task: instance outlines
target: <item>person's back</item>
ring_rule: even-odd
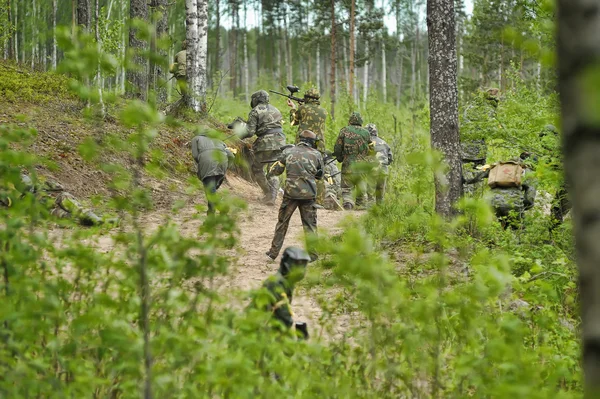
[[[298,126],[298,130],[296,140],[296,145],[299,141],[299,134],[306,130],[310,130],[316,134],[318,138],[318,151],[325,152],[325,142],[324,138],[325,130],[325,125],[327,117],[327,111],[320,106],[320,94],[317,89],[313,88],[306,91],[304,98],[304,103],[299,106],[297,110],[292,108],[291,113],[291,126]]]
[[[201,180],[207,177],[221,175],[225,175],[227,168],[229,155],[223,142],[217,139],[211,138],[204,135],[198,135],[192,139],[192,155],[197,164],[198,168],[197,172],[198,176]]]
[[[341,130],[334,148],[334,155],[338,161],[342,163],[342,171],[348,174],[351,165],[356,162],[369,162],[369,151],[370,135],[367,129],[362,127],[362,119],[358,113],[353,113],[349,121],[349,125]]]
[[[177,79],[185,79],[186,77],[187,69],[186,71],[187,66],[186,62],[186,50],[182,50],[175,55],[175,62],[177,65],[176,72],[175,70],[175,75]]]
[[[294,199],[312,199],[316,198],[317,190],[316,176],[322,173],[323,161],[320,152],[310,147],[301,141],[298,145],[287,149],[282,153],[285,158],[286,179],[284,193],[286,197]]]

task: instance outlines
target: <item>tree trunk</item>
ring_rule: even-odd
[[[126,77],[127,82],[126,89],[129,97],[140,99],[144,101],[147,99],[148,83],[148,61],[141,53],[145,50],[146,46],[145,41],[137,37],[136,33],[136,29],[130,28],[129,33],[129,48],[134,50],[133,62],[135,69],[127,70]],[[148,7],[147,0],[130,0],[130,18],[135,19],[148,20]]]
[[[215,42],[216,42],[215,49],[215,55],[213,65],[213,75],[217,71],[219,71],[221,67],[220,57],[221,49],[220,45],[221,37],[221,27],[220,20],[221,16],[220,7],[220,0],[215,0],[216,9],[215,12],[216,23]]]
[[[456,213],[455,204],[460,198],[462,194],[460,148],[459,140],[458,115],[457,68],[455,30],[454,0],[427,0],[427,23],[429,35],[429,69],[430,91],[430,129],[432,148],[441,152],[448,167],[445,178],[435,174],[435,208],[437,213],[445,217],[450,217]]]
[[[247,40],[247,30],[245,26],[243,37],[243,43],[244,63],[243,67],[244,77],[244,88],[246,104],[250,102],[249,83],[249,62]],[[244,21],[247,21],[247,5],[244,1]]]
[[[365,56],[366,58],[363,69],[363,101],[364,105],[366,105],[368,96],[369,82],[368,78],[369,76],[369,64],[370,66],[369,55],[370,50],[369,47],[369,41],[368,36],[365,41]]]
[[[13,42],[13,36],[12,32],[9,31],[5,48],[6,48],[6,59],[12,59],[13,57],[13,49],[14,51]],[[15,28],[12,25],[11,4],[11,0],[6,0],[7,14],[7,23],[9,28]]]
[[[77,24],[81,26],[86,32],[90,30],[91,16],[89,0],[77,0]],[[131,0],[134,1],[136,0]]]
[[[343,57],[344,75],[346,83],[345,88],[347,95],[351,95],[350,91],[349,82],[349,75],[348,54],[348,41],[344,35],[343,40],[342,47],[343,53]]]
[[[18,38],[18,32],[17,28],[18,22],[18,2],[15,2],[14,15],[14,29],[15,27],[14,33],[10,35],[14,35],[13,39],[14,47],[14,57],[17,63],[19,61],[19,57]]]
[[[32,26],[31,57],[31,68],[34,69],[35,63],[36,54],[37,46],[37,11],[36,0],[33,0],[32,3],[32,22],[31,20]]]
[[[597,34],[590,33],[600,31],[600,0],[558,0],[558,63],[563,135],[563,149],[565,161],[566,180],[573,208],[572,212],[577,260],[579,267],[579,296],[581,300],[582,338],[582,350],[584,378],[585,398],[597,398],[600,393],[600,252],[597,248],[600,217],[600,204],[597,199],[600,188],[598,154],[600,150],[600,125],[596,116],[599,110],[597,104],[591,105],[590,98],[597,98],[599,87],[595,80],[600,56],[600,45]]]
[[[382,82],[383,102],[386,103],[387,101],[387,67],[386,52],[385,39],[382,34],[381,46],[382,58],[382,78],[381,76]]]
[[[55,70],[57,66],[57,47],[56,32],[57,4],[57,0],[53,0],[52,9],[52,23],[53,31],[52,36],[53,34],[52,51],[52,69]]]
[[[316,82],[317,88],[320,92],[321,88],[321,65],[320,48],[320,44],[321,43],[317,42],[316,49]]]
[[[335,111],[336,91],[335,87],[336,77],[336,38],[335,5],[335,0],[331,0],[331,49],[330,82],[331,111],[331,118],[335,120]]]
[[[105,110],[103,101],[102,84],[102,79],[100,59],[99,57],[96,72],[96,84],[98,88],[100,111],[101,117],[104,118],[105,114]],[[102,52],[102,43],[100,34],[99,29],[99,0],[95,0],[95,35],[97,50],[99,54]]]
[[[355,102],[356,100],[354,85],[355,65],[355,53],[356,49],[355,36],[355,0],[351,0],[350,19],[350,29],[349,33],[350,37],[350,45],[349,52],[350,50],[349,63],[349,95],[354,97]]]
[[[207,0],[186,0],[186,19],[187,61],[186,70],[188,90],[188,94],[186,98],[188,106],[198,113],[202,110],[206,93],[206,72],[208,13]]]
[[[167,53],[156,44],[164,37],[168,30],[167,11],[167,0],[152,0],[150,4],[151,12],[155,26],[151,41],[151,51],[155,56],[159,56],[163,59],[167,57]],[[151,88],[155,91],[157,103],[162,103],[166,102],[167,94],[166,88],[164,84],[167,79],[167,71],[159,64],[151,60],[150,65],[150,78],[152,82]],[[160,13],[161,18],[155,20],[157,13]]]
[[[206,100],[207,82],[208,43],[208,27],[209,23],[208,14],[208,0],[198,0],[198,24],[199,44],[198,51],[199,49],[198,88],[197,95],[201,103],[201,109],[203,108]],[[239,26],[239,14],[238,16],[238,28]]]

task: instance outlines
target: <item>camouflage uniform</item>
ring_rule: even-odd
[[[327,116],[327,111],[321,107],[319,101],[320,95],[316,89],[309,89],[305,94],[304,98],[305,102],[296,109],[290,110],[290,120],[292,126],[298,126],[298,132],[296,138],[296,144],[299,144],[299,134],[305,130],[309,130],[313,132],[317,135],[318,140],[317,149],[324,154],[326,148],[324,136],[325,130],[325,124]]]
[[[262,190],[265,197],[263,199],[269,204],[274,204],[279,188],[279,180],[275,177],[268,179],[266,178],[264,168],[271,168],[272,163],[266,163],[266,161],[277,159],[281,153],[281,147],[285,146],[286,142],[282,127],[283,122],[282,115],[278,109],[269,104],[269,96],[266,91],[261,90],[252,94],[251,105],[252,109],[249,115],[245,133],[242,138],[257,136],[257,140],[253,143],[254,161],[252,165],[252,170],[255,178]]]
[[[192,138],[192,155],[197,167],[197,175],[204,185],[207,201],[208,209],[207,213],[212,214],[215,212],[212,200],[216,192],[223,182],[229,164],[229,160],[233,158],[233,155],[222,141],[208,137],[202,134]]]
[[[375,155],[377,162],[375,184],[371,184],[368,195],[369,197],[369,202],[376,201],[379,205],[382,201],[385,194],[387,182],[387,178],[389,174],[389,165],[391,165],[393,161],[393,154],[387,142],[378,136],[378,132],[377,127],[373,124],[368,124],[366,127],[370,134],[375,153]]]
[[[22,175],[22,179],[25,186],[28,191],[33,193],[38,197],[40,202],[48,207],[52,215],[59,218],[76,219],[82,226],[91,226],[100,225],[106,223],[115,224],[119,221],[116,219],[103,219],[90,210],[83,207],[73,195],[65,191],[62,185],[53,181],[47,181],[41,186],[35,186],[28,175]]]
[[[177,85],[180,92],[183,96],[186,92],[187,86],[186,75],[187,71],[186,50],[187,45],[186,41],[183,41],[182,46],[182,51],[177,52],[174,58],[174,63],[168,71],[174,75],[177,81]]]
[[[269,171],[269,175],[279,176],[286,170],[286,178],[284,196],[279,212],[278,219],[271,248],[268,254],[273,259],[277,257],[283,244],[289,226],[289,222],[295,210],[299,208],[302,222],[305,233],[316,234],[317,222],[317,212],[315,206],[315,201],[317,193],[316,180],[323,177],[324,165],[321,153],[303,141],[296,146],[284,150],[279,159]]]
[[[339,210],[339,201],[342,197],[341,186],[341,175],[334,159],[326,159],[324,182],[325,190],[324,207],[329,210]]]
[[[366,128],[361,127],[363,122],[359,113],[355,112],[349,117],[349,125],[341,130],[335,143],[333,155],[338,161],[342,163],[342,172],[341,185],[344,208],[351,209],[356,205],[355,198],[359,202],[366,202],[367,185],[365,174],[355,171],[355,164],[361,162],[370,163],[370,135]]]
[[[487,150],[484,139],[480,140],[473,140],[461,143],[461,154],[463,177],[463,182],[470,181],[478,175],[481,171],[476,168],[479,166],[483,166],[485,162]],[[470,197],[480,197],[483,193],[484,183],[481,179],[477,183],[471,184],[467,184],[463,183],[463,194]]]
[[[525,210],[531,209],[534,204],[536,194],[536,190],[532,179],[528,179],[528,173],[524,172],[522,187],[495,187],[490,190],[490,204],[494,210],[497,217],[504,228],[510,227],[516,229],[521,226]],[[467,184],[474,183],[488,177],[491,169],[481,172],[472,179],[467,181]]]

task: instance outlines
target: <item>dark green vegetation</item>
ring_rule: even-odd
[[[497,109],[493,115],[483,92],[464,85],[461,98],[461,132],[464,138],[487,138],[489,163],[518,155],[524,149],[540,155],[535,171],[540,190],[538,206],[527,214],[524,230],[502,231],[483,199],[467,199],[460,203],[464,213],[452,221],[444,221],[434,213],[433,173],[442,170],[440,158],[429,150],[427,99],[416,88],[409,107],[383,102],[375,90],[360,107],[365,122],[375,122],[396,154],[386,202],[358,220],[347,221],[342,234],[313,243],[322,255],[301,287],[320,300],[323,332],[311,330],[312,340],[303,343],[274,333],[268,325],[269,314],[241,309],[248,303],[247,292],[236,296],[216,290],[218,279],[230,273],[240,233],[237,222],[244,205],[234,197],[223,198],[218,217],[208,219],[193,235],[184,235],[176,218],[183,208],[191,206],[185,193],[201,197],[185,144],[200,123],[194,114],[184,113],[186,121],[167,118],[157,110],[163,103],[124,100],[106,89],[106,118],[100,118],[96,86],[88,84],[94,73],[80,65],[93,65],[100,58],[84,39],[63,43],[69,51],[60,69],[68,76],[32,72],[23,65],[0,64],[0,84],[4,94],[0,100],[0,193],[16,198],[11,208],[0,208],[0,397],[99,397],[138,398],[143,391],[157,398],[336,397],[340,398],[451,397],[579,398],[581,394],[578,303],[571,226],[569,221],[549,235],[550,221],[543,191],[552,196],[560,185],[560,171],[553,167],[558,144],[540,142],[538,133],[557,118],[557,102],[547,85],[515,68],[504,70],[508,78]],[[83,229],[64,222],[62,230],[32,194],[18,195],[21,171],[37,176],[53,174],[76,192],[124,218],[121,230]],[[210,112],[211,120],[229,121],[248,112],[248,102],[218,95]],[[350,97],[339,96],[335,120],[328,119],[326,140],[329,148],[355,104]],[[153,209],[159,212],[161,223],[152,230],[143,218]],[[110,233],[116,245],[111,253],[99,250]],[[106,61],[101,70],[109,77],[114,64]],[[331,339],[343,322],[342,339]],[[296,131],[286,124],[288,138],[294,137]],[[272,102],[284,111],[283,98]]]

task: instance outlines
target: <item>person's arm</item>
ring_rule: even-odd
[[[463,179],[463,183],[466,184],[473,184],[478,182],[484,179],[489,177],[490,168],[489,170],[482,171],[476,174],[476,175],[469,179]]]
[[[341,131],[334,146],[334,150],[332,156],[335,157],[338,162],[342,162],[343,160],[343,134]]]
[[[282,174],[285,170],[286,160],[287,157],[284,151],[278,158],[277,162],[276,162],[269,167],[267,173],[266,177],[268,179],[274,176],[278,176]]]
[[[251,137],[256,134],[256,132],[258,124],[258,114],[254,109],[252,110],[251,110],[249,114],[247,123],[245,127],[245,131],[240,137],[241,139],[245,139]]]
[[[290,124],[291,126],[295,126],[299,125],[300,121],[300,110],[295,108],[296,107],[292,107],[290,110]],[[291,100],[288,100],[288,106],[290,101]],[[293,102],[292,105],[293,106],[294,106]]]
[[[319,154],[318,160],[317,171],[315,175],[315,177],[318,181],[319,180],[323,179],[325,171],[325,168],[322,156]]]
[[[287,296],[283,287],[279,284],[269,284],[267,287],[270,292],[272,296],[272,303],[269,309],[273,312],[273,316],[284,324],[288,328],[292,327],[293,323],[293,314],[291,308],[290,300]]]
[[[386,144],[387,151],[388,157],[388,165],[391,165],[393,162],[393,154],[390,146]]]

